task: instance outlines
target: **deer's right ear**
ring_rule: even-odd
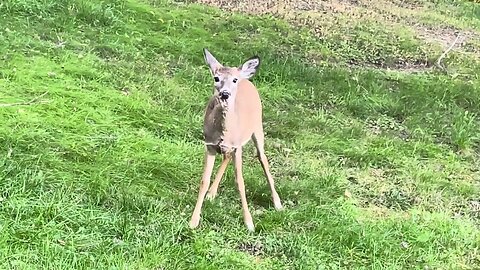
[[[222,66],[209,51],[205,48],[203,50],[204,54],[204,58],[207,64],[208,64],[212,74],[214,74],[216,70],[217,70],[222,67]]]

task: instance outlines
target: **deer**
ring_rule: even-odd
[[[189,223],[190,229],[195,229],[199,225],[202,206],[205,198],[212,200],[216,197],[220,182],[229,163],[233,160],[235,180],[240,196],[244,223],[249,231],[254,231],[255,229],[251,214],[248,207],[242,170],[243,161],[242,156],[242,149],[249,141],[253,141],[256,149],[257,157],[261,165],[270,189],[275,210],[283,210],[280,198],[275,188],[274,180],[270,171],[269,163],[264,148],[264,139],[262,105],[258,90],[250,80],[257,71],[260,64],[260,58],[256,56],[251,57],[238,67],[224,66],[204,47],[203,56],[213,78],[213,94],[208,101],[204,114],[203,128],[204,146],[203,174],[201,178],[197,201]],[[209,188],[215,160],[217,154],[221,154],[223,158],[213,182]]]

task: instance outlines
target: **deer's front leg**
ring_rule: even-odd
[[[208,200],[212,200],[216,197],[218,188],[219,185],[226,168],[231,159],[231,155],[224,154],[222,163],[221,164],[219,168],[216,176],[214,180],[207,193],[206,197]]]
[[[208,149],[205,153],[204,162],[204,170],[200,185],[197,201],[196,205],[194,210],[189,224],[192,229],[197,227],[199,223],[200,219],[200,215],[204,199],[209,186],[213,168],[215,160],[215,153],[211,153]]]
[[[238,148],[237,148],[234,154],[235,176],[236,181],[240,195],[244,220],[245,224],[250,231],[254,231],[254,226],[251,214],[248,208],[247,200],[246,198],[244,181],[243,177],[242,164],[242,148],[240,147]]]

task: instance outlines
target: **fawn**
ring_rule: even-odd
[[[204,170],[200,185],[197,202],[190,221],[190,228],[196,228],[199,223],[202,206],[205,196],[210,200],[215,199],[220,181],[229,162],[233,159],[235,174],[235,179],[240,195],[244,222],[249,231],[254,231],[254,225],[247,203],[242,168],[242,147],[252,139],[255,145],[258,157],[271,190],[273,203],[277,211],[283,208],[278,194],[275,189],[273,177],[270,172],[268,160],[264,152],[264,138],[261,100],[257,89],[249,80],[256,72],[260,64],[260,59],[256,56],[249,58],[241,67],[226,67],[220,64],[208,50],[204,49],[204,58],[210,69],[214,82],[213,94],[206,107],[204,118],[203,132],[205,145]],[[223,158],[215,178],[209,189],[208,188],[217,153],[222,154]]]

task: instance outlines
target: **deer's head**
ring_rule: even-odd
[[[205,60],[209,67],[214,81],[214,95],[216,95],[223,101],[234,100],[240,81],[244,79],[248,79],[252,77],[256,72],[260,64],[260,59],[256,56],[252,57],[249,59],[239,67],[226,67],[219,63],[213,55],[206,49],[204,49],[204,56]]]

